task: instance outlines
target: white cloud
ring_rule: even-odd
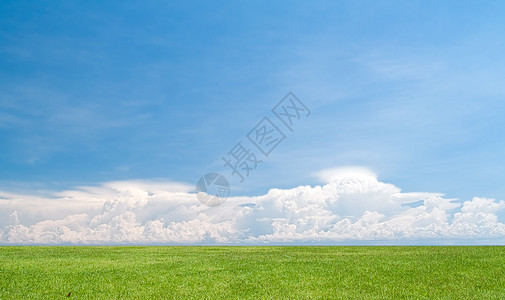
[[[396,186],[378,181],[375,174],[365,169],[340,168],[321,171],[318,175],[329,182],[323,186],[302,186],[291,189],[272,189],[267,194],[255,197],[234,197],[217,207],[203,206],[190,191],[192,186],[172,182],[154,181],[129,181],[109,182],[97,187],[82,187],[57,193],[54,198],[48,198],[0,193],[0,240],[1,244],[220,244],[309,243],[351,243],[367,241],[377,241],[443,243],[505,243],[505,224],[498,222],[497,212],[505,208],[505,202],[492,199],[475,198],[462,204],[435,193],[404,193]]]
[[[341,180],[346,178],[375,177],[376,179],[377,175],[369,169],[363,167],[353,166],[347,166],[345,167],[340,167],[325,169],[320,171],[315,174],[315,176],[325,182],[329,182]]]

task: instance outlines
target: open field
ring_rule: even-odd
[[[365,299],[390,298],[505,299],[505,247],[311,247],[114,247],[0,247],[0,299],[22,298],[27,299],[43,298],[50,299],[65,298],[70,291],[70,297],[96,299],[185,298],[324,298]]]

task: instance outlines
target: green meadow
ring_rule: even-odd
[[[68,293],[70,298],[89,299],[173,299],[187,298],[262,299],[463,299],[505,299],[505,247],[479,246],[475,247],[387,246],[330,246],[315,247],[311,246],[291,247],[276,246],[240,247],[216,247],[212,246],[168,247],[161,246],[133,247],[120,246],[104,247],[65,246],[51,247],[27,246],[0,246],[0,299],[67,299]]]

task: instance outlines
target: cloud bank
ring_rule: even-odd
[[[170,182],[136,181],[109,182],[97,187],[82,187],[60,192],[50,198],[27,196],[0,192],[0,244],[235,244],[344,244],[379,243],[406,244],[415,243],[438,244],[505,244],[505,225],[499,221],[497,213],[505,208],[505,202],[479,197],[463,202],[435,193],[403,193],[397,186],[379,181],[376,175],[366,169],[325,169],[317,175],[328,182],[321,186],[301,186],[290,189],[271,189],[267,194],[255,197],[232,197],[218,207],[207,207],[198,201],[190,185]]]

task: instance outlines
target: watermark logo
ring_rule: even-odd
[[[229,168],[232,176],[237,176],[241,183],[268,157],[276,147],[289,137],[281,128],[293,132],[297,122],[309,116],[311,112],[308,107],[290,91],[285,97],[274,106],[271,110],[273,117],[265,116],[247,133],[245,142],[241,140],[227,152],[227,154],[221,158],[224,163],[223,166]],[[217,206],[224,202],[229,195],[230,189],[227,179],[218,173],[208,173],[198,180],[196,192],[198,199],[203,203],[210,206]],[[216,185],[218,187],[210,187],[209,185]]]
[[[229,195],[230,191],[230,187],[227,179],[222,175],[218,173],[207,173],[199,179],[195,187],[197,199],[203,204],[213,207],[221,204],[226,200]]]

